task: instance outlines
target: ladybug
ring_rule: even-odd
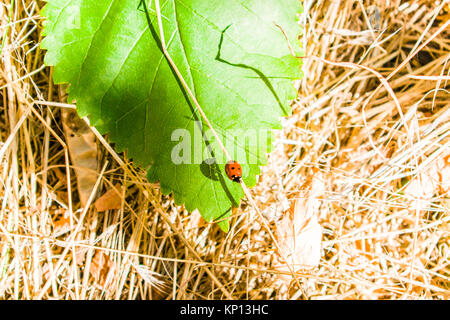
[[[225,166],[225,171],[229,179],[235,182],[240,183],[240,182],[242,178],[242,168],[240,164],[237,161],[233,160],[232,161],[228,161]]]

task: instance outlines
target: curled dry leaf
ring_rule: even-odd
[[[292,203],[290,208],[277,224],[277,229],[276,233],[281,255],[287,259],[287,263],[293,267],[294,271],[316,267],[319,263],[320,259],[322,231],[321,227],[318,222],[318,210],[320,206],[321,197],[324,193],[325,186],[323,181],[323,177],[320,173],[316,173],[312,181],[305,186],[300,192],[300,197]],[[285,265],[282,269],[288,269]]]
[[[101,250],[97,250],[92,260],[90,268],[90,272],[93,277],[94,277],[96,282],[102,286],[104,286],[106,282],[108,274],[112,269],[114,265],[114,264],[110,258],[102,251]]]
[[[122,196],[122,189],[121,185],[117,183],[114,187],[110,189],[104,194],[99,198],[97,199],[95,203],[95,207],[98,212],[102,212],[108,210],[119,209],[121,208]]]

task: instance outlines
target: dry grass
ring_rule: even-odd
[[[325,193],[317,215],[324,231],[320,264],[317,268],[296,274],[301,286],[286,272],[276,268],[281,263],[272,240],[256,217],[256,212],[244,201],[233,217],[231,231],[226,235],[215,225],[205,223],[196,212],[190,214],[159,193],[158,186],[147,183],[142,172],[136,172],[123,156],[116,153],[98,136],[98,170],[90,173],[96,179],[89,197],[82,201],[78,189],[76,165],[70,155],[62,123],[65,98],[64,88],[52,86],[52,69],[43,67],[43,53],[38,46],[42,24],[39,12],[44,2],[28,0],[8,0],[0,3],[0,33],[2,44],[0,72],[1,133],[0,156],[0,299],[305,299],[447,299],[449,292],[449,212],[450,97],[449,93],[450,49],[449,5],[443,1],[305,1],[303,42],[306,48],[305,77],[299,84],[299,97],[293,104],[293,116],[283,120],[285,128],[278,135],[277,146],[253,193],[259,208],[275,233],[277,220],[299,196],[305,182],[318,170],[325,179]],[[120,209],[97,213],[93,201],[116,183],[126,186]],[[91,266],[98,266],[106,258],[110,273],[91,274]],[[65,229],[57,222],[66,218]]]

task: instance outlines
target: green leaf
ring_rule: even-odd
[[[119,151],[127,149],[130,157],[139,165],[148,169],[149,181],[159,181],[164,194],[173,193],[176,204],[184,204],[188,211],[198,210],[207,221],[220,220],[221,229],[228,230],[228,218],[232,206],[237,206],[244,195],[240,185],[229,180],[224,172],[225,158],[221,149],[183,88],[162,52],[153,0],[148,17],[139,0],[49,0],[43,12],[46,22],[42,47],[48,50],[45,59],[47,65],[55,66],[53,75],[55,83],[70,83],[69,101],[76,100],[79,116],[90,116],[90,121],[101,133],[108,133]],[[292,80],[301,78],[300,61],[291,55],[286,37],[277,25],[281,26],[296,54],[302,54],[297,37],[300,31],[296,16],[302,10],[298,0],[249,0],[245,1],[177,0],[161,0],[163,28],[168,51],[215,129],[222,137],[227,149],[243,167],[243,179],[249,187],[255,185],[260,165],[266,164],[266,153],[271,151],[271,130],[280,128],[279,118],[290,114],[289,101],[297,97]],[[177,163],[173,161],[174,155],[186,161],[190,159],[190,163]],[[216,159],[216,163],[210,164],[207,159]]]

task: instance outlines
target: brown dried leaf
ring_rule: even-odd
[[[93,277],[94,277],[96,282],[102,286],[104,286],[106,282],[108,274],[112,269],[114,265],[112,261],[103,251],[99,250],[97,250],[92,260],[90,268],[90,272]]]
[[[120,209],[121,208],[122,198],[122,187],[118,182],[114,187],[109,190],[99,198],[97,199],[95,203],[95,207],[98,212],[102,212],[108,210],[116,209]]]
[[[98,170],[98,162],[97,155],[98,151],[95,134],[94,134],[83,120],[79,118],[75,110],[68,110],[64,109],[62,112],[63,126],[67,144],[77,179],[78,192],[80,197],[81,205],[85,206],[93,190],[97,177],[94,173]]]
[[[320,204],[320,198],[324,193],[325,187],[321,173],[316,173],[313,178],[310,184],[301,191],[300,198],[293,202],[291,207],[282,219],[278,222],[276,233],[282,256],[287,259],[287,263],[293,267],[295,272],[303,268],[312,268],[318,265],[320,260],[322,231],[318,221],[318,211]]]

